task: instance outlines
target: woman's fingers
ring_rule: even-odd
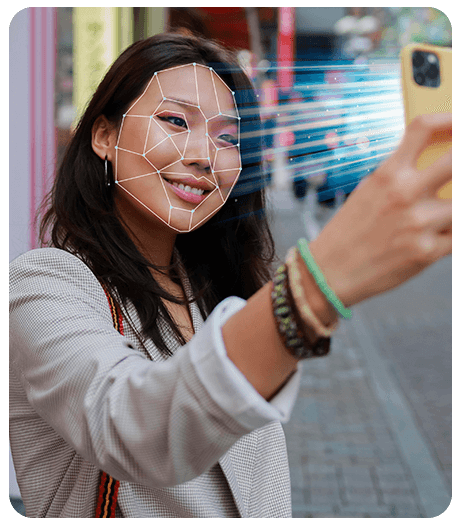
[[[412,166],[416,165],[417,160],[424,150],[433,140],[439,141],[443,141],[451,140],[452,128],[452,113],[437,113],[431,114],[419,115],[408,125],[398,150],[398,155],[400,159]]]
[[[451,229],[452,221],[452,201],[433,198],[422,201],[415,206],[410,213],[411,228],[415,230],[434,232],[441,232]]]
[[[452,253],[452,231],[446,233],[438,235],[436,239],[436,261]]]
[[[444,154],[430,166],[420,172],[418,178],[420,185],[420,190],[429,194],[435,194],[441,187],[452,179],[452,149],[451,149]]]
[[[406,198],[418,198],[423,195],[436,193],[445,183],[451,180],[452,164],[451,152],[440,157],[441,153],[437,151],[439,147],[447,149],[452,139],[452,113],[418,115],[407,127],[403,140],[397,151],[394,159],[399,166],[398,175],[395,182],[399,185]],[[426,168],[423,167],[433,161],[433,165]],[[435,148],[431,147],[436,144]]]

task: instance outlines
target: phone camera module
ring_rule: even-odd
[[[426,87],[438,87],[440,84],[440,77],[439,60],[436,54],[419,50],[416,50],[412,56],[413,76],[414,80],[418,85]]]

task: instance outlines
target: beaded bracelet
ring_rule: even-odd
[[[291,301],[289,297],[288,278],[286,265],[282,264],[276,271],[273,281],[273,287],[271,295],[273,312],[279,333],[284,343],[285,347],[289,350],[291,354],[300,359],[317,356],[326,355],[329,351],[330,343],[330,339],[321,338],[314,344],[310,346],[306,344],[304,336],[298,327],[293,310],[291,306]]]
[[[273,279],[273,289],[271,294],[273,311],[277,324],[278,330],[286,348],[294,355],[298,358],[305,346],[303,339],[294,318],[292,310],[289,301],[287,291],[287,276],[286,267],[283,263],[277,270]]]
[[[352,318],[352,311],[346,308],[327,283],[324,276],[314,260],[308,246],[307,240],[302,238],[298,240],[297,246],[302,257],[310,272],[313,276],[317,284],[327,299],[341,316],[347,319]]]
[[[290,289],[298,312],[302,320],[307,326],[311,326],[320,337],[330,337],[333,331],[335,331],[338,325],[338,320],[330,326],[326,327],[323,324],[312,311],[305,296],[304,289],[301,280],[301,275],[296,261],[296,257],[298,250],[293,246],[288,252],[286,260],[286,264],[288,272],[288,277]]]

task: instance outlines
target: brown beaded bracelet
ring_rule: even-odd
[[[273,279],[273,287],[271,296],[273,312],[279,333],[283,341],[285,346],[291,354],[300,359],[326,355],[329,351],[330,347],[330,338],[316,338],[310,334],[307,339],[305,334],[299,329],[298,318],[289,289],[288,282],[288,275],[286,265],[282,264],[277,270]]]

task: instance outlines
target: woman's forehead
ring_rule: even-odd
[[[214,70],[210,67],[198,64],[188,64],[160,71],[155,74],[143,95],[146,99],[165,100],[172,100],[181,102],[186,107],[199,107],[207,119],[220,114],[235,117],[239,117],[232,91]]]

